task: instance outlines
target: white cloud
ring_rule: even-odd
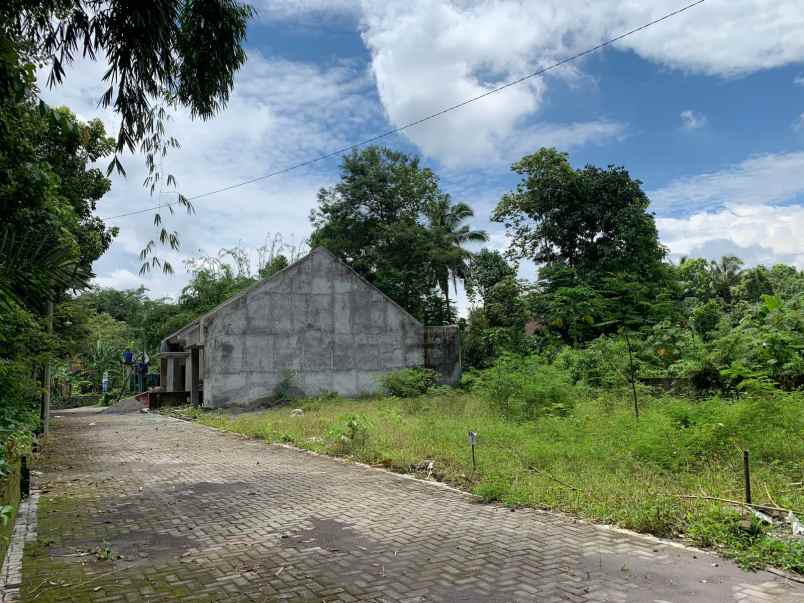
[[[392,123],[399,126],[446,107],[485,93],[514,76],[548,64],[550,56],[534,61],[532,27],[538,28],[540,19],[521,14],[523,7],[515,3],[489,3],[457,6],[449,3],[420,0],[408,3],[364,3],[364,40],[372,52],[372,66],[380,97]],[[547,86],[544,80],[535,78],[404,132],[426,154],[449,166],[510,162],[519,152],[513,148],[533,136],[565,148],[620,135],[625,127],[606,120],[583,123],[532,125],[524,121],[539,110]],[[565,69],[562,77],[573,77],[574,69]],[[553,56],[562,44],[557,40]]]
[[[710,0],[686,12],[626,39],[622,44],[647,59],[682,70],[716,76],[736,76],[799,62],[804,58],[804,42],[801,6],[798,0]],[[626,30],[659,15],[680,8],[678,0],[657,0],[653,2],[622,2],[610,12],[619,14],[609,22],[610,26],[620,20]]]
[[[795,85],[804,87],[804,75],[799,75],[794,79],[794,83]]]
[[[675,259],[685,256],[715,259],[725,255],[738,255],[750,265],[764,264],[769,265],[780,262],[792,264],[804,270],[804,247],[800,233],[804,231],[804,206],[798,205],[783,207],[759,207],[752,205],[738,205],[731,208],[712,213],[698,213],[685,218],[658,218],[657,223],[661,240],[670,248],[671,256]]]
[[[120,290],[135,289],[140,287],[141,285],[148,289],[148,296],[153,299],[157,299],[167,297],[175,297],[177,290],[175,286],[176,282],[161,278],[150,276],[143,276],[133,271],[121,268],[109,272],[95,279],[93,284],[105,288],[112,288]]]
[[[363,38],[372,53],[372,67],[384,108],[392,124],[399,126],[486,92],[504,82],[516,79],[681,7],[677,0],[603,2],[591,3],[587,0],[501,1],[414,0],[396,3],[363,1]],[[616,49],[630,51],[659,64],[686,71],[724,77],[736,76],[804,60],[804,29],[798,0],[712,0],[638,33],[616,44]],[[558,78],[577,83],[584,63],[578,61],[462,108],[425,125],[407,130],[406,135],[428,155],[448,164],[476,165],[491,160],[499,160],[513,140],[537,118],[550,86]]]
[[[736,255],[746,261],[748,265],[786,263],[804,268],[804,246],[801,235],[804,230],[804,205],[800,202],[804,187],[800,175],[804,169],[804,151],[755,157],[716,172],[678,179],[661,189],[648,193],[654,210],[661,216],[656,219],[661,241],[668,246],[674,259],[686,256],[715,259],[725,255]],[[685,209],[686,217],[668,217]]]
[[[804,130],[804,113],[801,113],[793,125],[793,130],[798,131]]]
[[[706,116],[690,109],[681,112],[680,116],[683,128],[691,130],[702,128],[706,125],[707,121]]]
[[[180,140],[182,148],[169,151],[162,171],[174,174],[183,193],[192,196],[265,174],[352,143],[356,132],[377,130],[383,115],[372,94],[372,83],[363,65],[344,63],[318,66],[267,58],[251,50],[226,110],[209,122],[193,121],[185,111],[178,111],[168,124],[169,132]],[[176,294],[189,279],[182,262],[199,252],[215,254],[219,248],[242,244],[253,251],[270,231],[300,241],[309,236],[309,210],[315,206],[318,189],[336,179],[337,159],[198,200],[195,217],[178,210],[174,217],[162,210],[168,228],[178,230],[182,243],[181,252],[158,253],[170,261],[177,273],[173,276],[155,275],[139,277],[137,253],[155,234],[151,212],[109,221],[122,229],[109,252],[94,266],[100,284],[133,287],[142,283],[156,295]],[[103,66],[84,60],[69,70],[64,86],[51,90],[43,89],[43,97],[52,104],[67,104],[83,119],[102,116],[109,132],[116,132],[117,121],[113,113],[96,109]],[[141,186],[146,172],[142,156],[136,155],[123,158],[128,177],[113,176],[112,190],[98,203],[98,215],[106,217],[146,208],[158,202]]]
[[[714,209],[724,206],[777,205],[794,200],[804,193],[804,180],[800,177],[804,170],[804,151],[790,153],[770,154],[754,157],[719,171],[677,179],[661,189],[648,192],[652,209],[659,214],[667,214],[681,211],[696,212]]]

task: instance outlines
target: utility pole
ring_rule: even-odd
[[[49,430],[50,407],[51,395],[51,364],[49,355],[44,365],[43,376],[43,391],[40,417],[42,434],[46,435]],[[50,299],[47,303],[47,329],[48,335],[52,335],[53,331],[53,315],[54,307],[53,303]]]

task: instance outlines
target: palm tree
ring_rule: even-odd
[[[728,303],[732,300],[731,288],[737,284],[743,261],[735,256],[724,256],[718,261],[712,260],[710,263],[710,272],[715,293],[718,296]]]
[[[44,311],[48,301],[65,291],[88,288],[90,280],[94,275],[88,267],[82,265],[73,248],[66,243],[49,239],[21,238],[8,226],[0,230],[0,311],[20,307],[36,311]]]
[[[468,270],[468,261],[473,254],[462,247],[468,242],[484,242],[488,240],[487,232],[473,229],[463,222],[474,216],[473,210],[465,203],[461,202],[452,205],[449,195],[446,194],[427,204],[424,211],[428,224],[428,228],[432,248],[431,253],[432,270],[439,287],[444,295],[447,315],[450,311],[449,288],[450,278],[453,282],[453,286],[457,291],[457,279],[464,279]]]

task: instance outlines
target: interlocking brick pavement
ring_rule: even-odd
[[[729,561],[641,536],[575,521],[562,515],[481,504],[468,495],[434,484],[236,436],[161,416],[136,414],[118,415],[62,411],[43,453],[37,541],[26,546],[22,592],[24,601],[94,601],[99,603],[151,601],[334,601],[597,602],[726,602],[804,601],[801,587],[766,572],[744,573]]]

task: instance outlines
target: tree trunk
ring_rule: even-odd
[[[442,289],[444,293],[446,307],[445,312],[442,318],[442,323],[448,324],[448,320],[450,315],[449,287],[449,281],[447,277],[442,284]]]

